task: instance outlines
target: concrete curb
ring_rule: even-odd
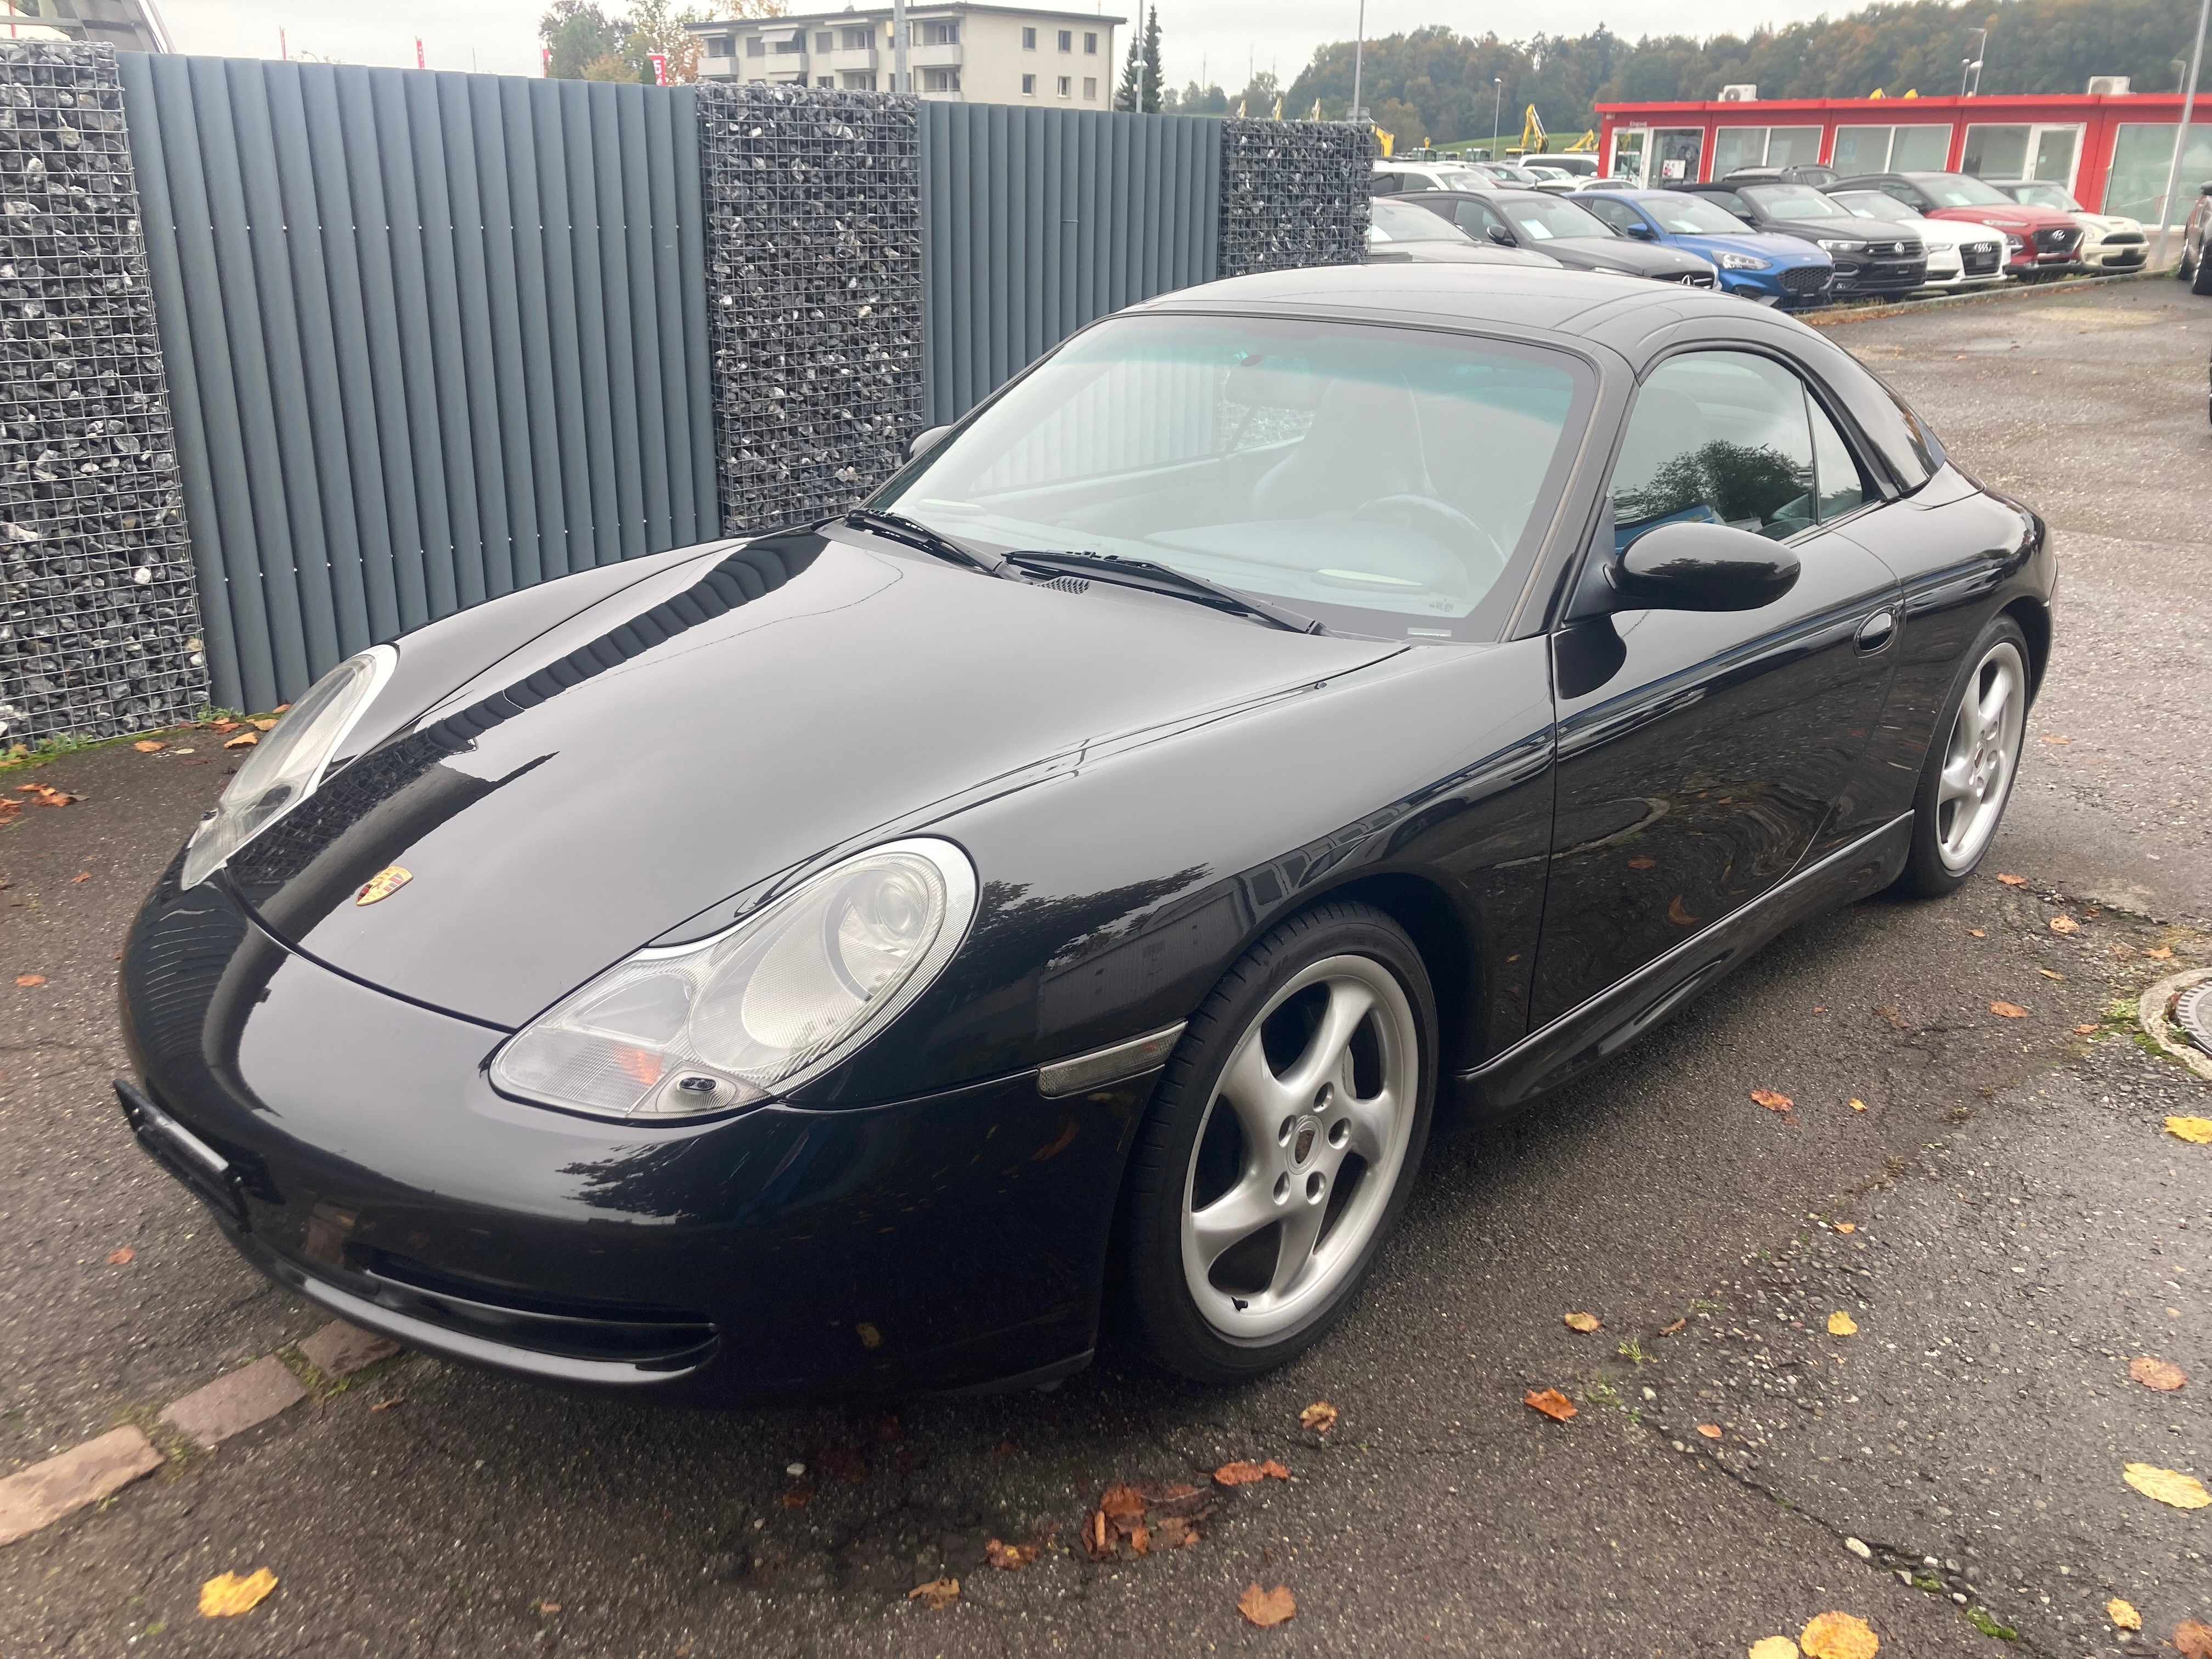
[[[1813,327],[1828,327],[1956,308],[2024,301],[2032,296],[2046,299],[2066,295],[2099,291],[2109,287],[2159,278],[2172,280],[2166,269],[2044,283],[2015,283],[1981,291],[1851,309],[1800,313],[1798,319]]]
[[[2138,1018],[2143,1029],[2162,1050],[2182,1063],[2204,1081],[2212,1082],[2212,1055],[2207,1055],[2178,1031],[2166,1012],[2176,995],[2212,977],[2212,968],[2190,969],[2155,982],[2142,993],[2138,1003]]]

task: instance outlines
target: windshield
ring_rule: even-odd
[[[1698,197],[1674,192],[1643,198],[1640,204],[1669,233],[1688,234],[1741,234],[1751,228],[1716,202]]]
[[[1582,206],[1560,197],[1547,196],[1493,200],[1493,205],[1508,217],[1523,235],[1534,240],[1563,238],[1613,236],[1613,229]]]
[[[1854,214],[1894,222],[1909,223],[1917,222],[1919,216],[1903,204],[1880,191],[1854,191],[1839,193],[1832,198]]]
[[[1979,179],[1964,174],[1906,174],[1916,185],[1942,206],[2013,205],[2011,198]]]
[[[1368,238],[1370,243],[1432,241],[1468,242],[1473,240],[1443,216],[1422,208],[1381,198],[1374,198]]]
[[[2034,181],[2013,185],[2008,188],[2014,199],[2027,204],[2069,213],[2081,211],[2079,203],[2060,185],[2042,181]]]
[[[1535,174],[1519,166],[1504,163],[1488,164],[1487,171],[1493,181],[1532,185],[1536,180]]]
[[[1483,191],[1493,186],[1495,180],[1480,172],[1463,167],[1438,168],[1436,175],[1442,188],[1455,191]]]
[[[1832,197],[1809,186],[1793,184],[1763,184],[1741,186],[1738,193],[1776,218],[1798,220],[1850,216]]]
[[[1505,569],[1547,524],[1595,384],[1580,361],[1547,349],[1433,331],[1297,319],[1133,316],[1109,320],[1075,337],[897,477],[869,503],[991,550],[1076,550],[1157,562],[1316,617],[1335,631],[1412,639],[1494,639],[1518,594]]]

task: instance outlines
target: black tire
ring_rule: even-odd
[[[1159,1083],[1133,1152],[1123,1193],[1119,1291],[1129,1331],[1147,1357],[1169,1370],[1206,1383],[1237,1383],[1279,1366],[1322,1338],[1350,1304],[1401,1213],[1427,1140],[1437,1083],[1437,1045],[1434,996],[1420,954],[1405,932],[1386,914],[1364,903],[1327,901],[1278,925],[1236,962],[1195,1012]],[[1296,1318],[1294,1326],[1252,1340],[1224,1335],[1202,1309],[1186,1268],[1184,1215],[1201,1173],[1199,1154],[1202,1131],[1212,1158],[1226,1135],[1235,1148],[1225,1164],[1240,1185],[1260,1163],[1290,1159],[1295,1139],[1313,1140],[1302,1115],[1283,1147],[1246,1149],[1238,1117],[1223,1090],[1224,1073],[1257,1022],[1275,1039],[1285,1019],[1317,1019],[1297,999],[1332,993],[1328,983],[1296,993],[1262,1023],[1259,1018],[1285,990],[1328,962],[1379,964],[1403,996],[1362,1019],[1364,1040],[1376,1042],[1380,1021],[1411,1019],[1417,1077],[1407,1139],[1386,1195],[1359,1185],[1375,1169],[1364,1165],[1348,1182],[1338,1180],[1358,1155],[1340,1153],[1319,1213],[1327,1216],[1309,1261],[1334,1248],[1336,1264],[1312,1293],[1315,1304],[1301,1314],[1289,1305],[1267,1317]],[[1272,1264],[1291,1238],[1289,1225],[1262,1224],[1246,1243],[1274,1235]],[[1357,1218],[1366,1235],[1337,1237],[1337,1224]],[[1208,1129],[1218,1097],[1227,1116],[1220,1127]],[[1216,1297],[1245,1308],[1224,1285]]]
[[[2185,243],[2173,274],[2177,279],[2185,283],[2189,282],[2194,274],[2195,264]]]
[[[2015,784],[2022,747],[2032,659],[2022,629],[2009,616],[2001,616],[1990,621],[1966,653],[1934,730],[1914,799],[1911,852],[1896,886],[1901,892],[1922,897],[1937,897],[1957,890],[1977,871],[1993,840]],[[1995,817],[1970,858],[1963,861],[1945,856],[1946,824],[1942,801],[1943,772],[1963,702],[1996,653],[2007,645],[2016,654],[2020,668],[2019,732],[2013,740],[2002,797],[1995,805]]]
[[[2200,254],[2193,270],[2190,292],[2197,295],[2212,295],[2212,264],[2209,264]]]

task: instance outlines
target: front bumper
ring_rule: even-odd
[[[1861,258],[1849,261],[1839,258],[1836,263],[1832,292],[1837,298],[1906,295],[1925,285],[1926,258]]]
[[[210,1205],[227,1237],[260,1270],[350,1320],[460,1361],[545,1381],[714,1404],[863,1393],[951,1391],[1063,1375],[1085,1364],[1096,1337],[1114,1203],[1125,1153],[1150,1096],[1153,1073],[1066,1098],[1045,1098],[1034,1072],[871,1108],[828,1112],[771,1105],[703,1124],[636,1127],[523,1105],[494,1091],[484,1066],[501,1033],[361,985],[286,949],[254,925],[215,883],[181,895],[166,880],[134,929],[123,974],[125,1036],[144,1088],[118,1087],[141,1144]]]
[[[1832,303],[1831,273],[1826,267],[1805,265],[1750,271],[1720,269],[1717,274],[1718,287],[1725,293],[1788,311],[1814,309]]]

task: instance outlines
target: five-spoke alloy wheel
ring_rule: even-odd
[[[1912,846],[1905,878],[1915,890],[1929,896],[1949,891],[1962,883],[1979,864],[1993,839],[2013,789],[2021,757],[2031,688],[2027,646],[2019,627],[2008,616],[1993,621],[1966,659],[1970,665],[1955,689],[1936,730],[1943,736],[1931,747],[1916,801]]]
[[[1155,1357],[1174,1370],[1204,1379],[1231,1380],[1271,1368],[1316,1338],[1346,1304],[1400,1211],[1426,1137],[1435,1080],[1435,1010],[1426,975],[1414,945],[1389,916],[1364,904],[1327,902],[1283,924],[1246,953],[1198,1012],[1162,1080],[1133,1159],[1127,1200],[1127,1284],[1139,1334]]]

